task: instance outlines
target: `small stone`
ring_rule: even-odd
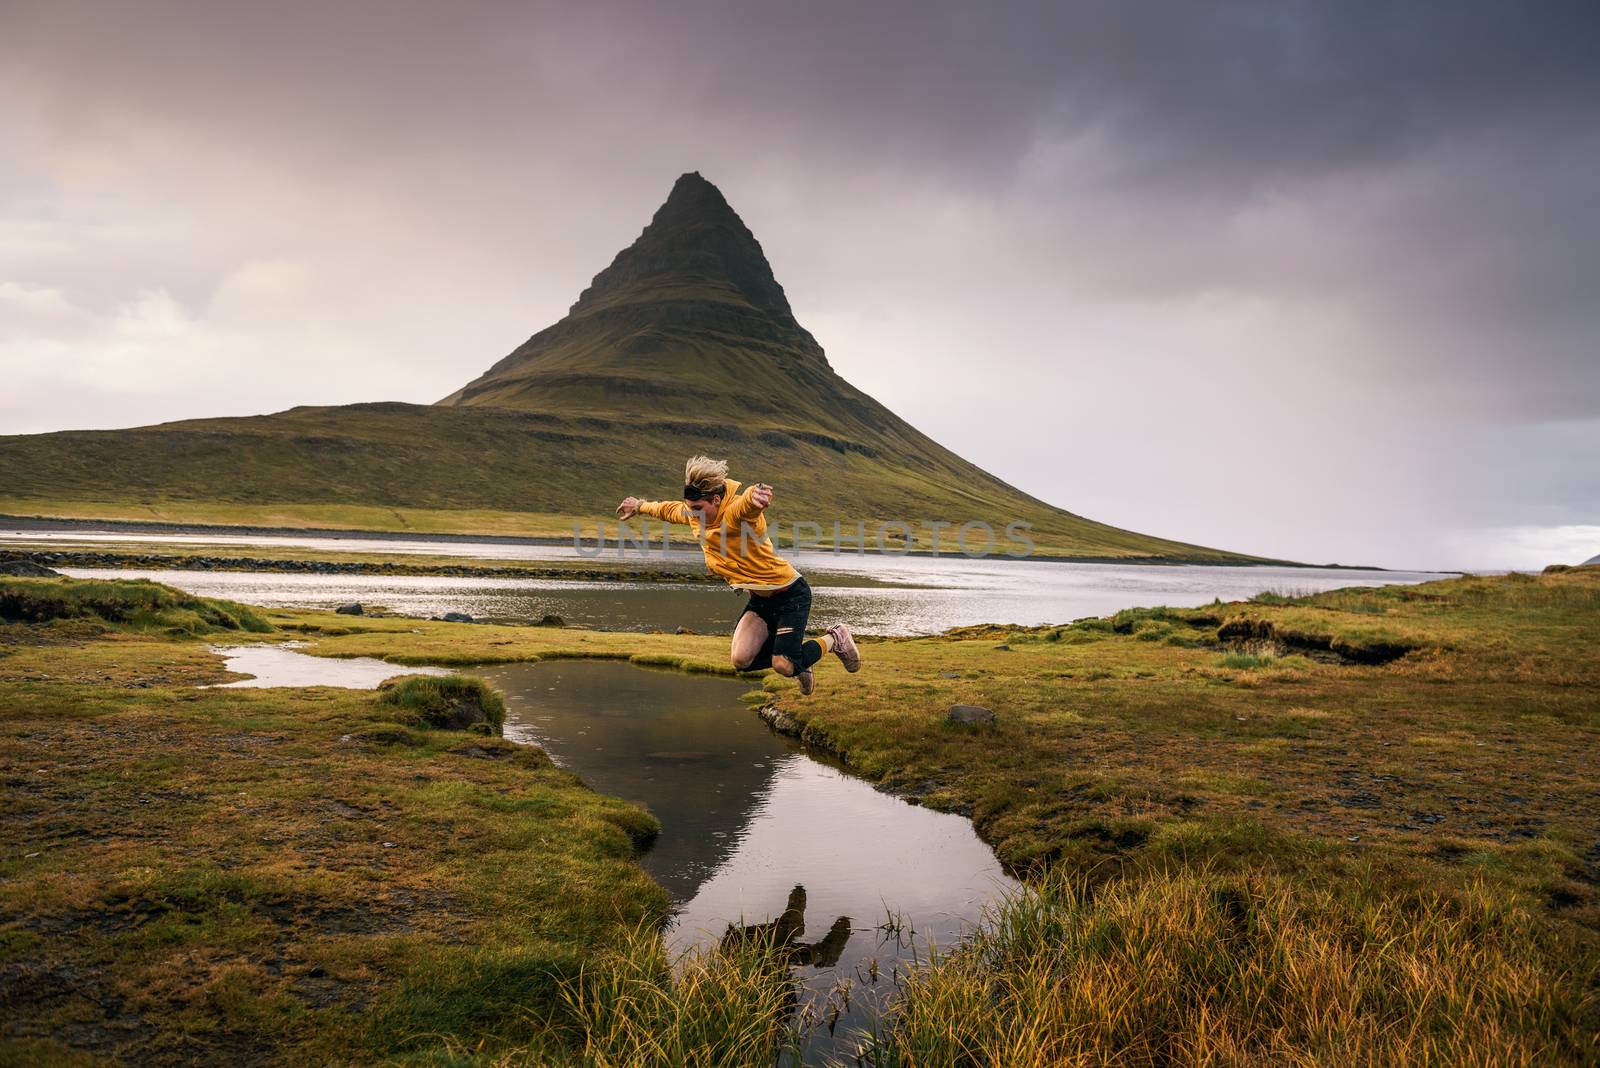
[[[564,619],[559,615],[550,613],[543,615],[536,625],[544,626],[565,627]]]
[[[966,704],[954,704],[946,713],[945,722],[951,724],[982,725],[993,725],[996,720],[996,714],[991,710],[981,706]]]
[[[383,848],[394,848],[396,845],[396,843],[391,841],[386,841],[382,843]]]
[[[337,614],[352,615],[364,615],[365,611],[362,604],[353,602],[348,604],[342,605],[335,609]]]
[[[940,676],[941,678],[950,679],[957,679],[961,677],[959,673],[955,672],[942,672]]]
[[[472,616],[466,613],[455,611],[444,613],[442,620],[447,622],[462,623],[471,623],[474,621]]]
[[[25,854],[25,859],[32,859],[40,856],[42,854],[37,851]]]
[[[999,644],[993,648],[997,651],[1010,651],[1011,647],[1007,644]]]
[[[1360,840],[1360,835],[1352,835],[1347,837],[1347,841],[1356,842]]]
[[[680,635],[695,635],[699,632],[685,626],[678,626],[675,630],[675,634]]]

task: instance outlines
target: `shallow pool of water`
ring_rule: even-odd
[[[225,667],[231,672],[246,674],[249,678],[217,684],[210,688],[239,688],[328,686],[341,688],[372,689],[388,678],[409,674],[448,674],[443,668],[402,666],[371,658],[333,658],[313,656],[295,651],[309,643],[289,642],[276,645],[214,646],[212,650],[225,658]]]

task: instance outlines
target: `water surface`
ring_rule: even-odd
[[[239,646],[212,647],[212,651],[224,657],[227,671],[248,674],[249,678],[217,684],[209,688],[255,688],[289,686],[325,686],[371,690],[388,678],[410,674],[448,674],[444,668],[395,665],[375,658],[333,658],[312,656],[294,651],[308,644],[304,642],[287,642],[277,645],[260,644]]]
[[[675,952],[711,945],[743,925],[769,925],[794,955],[795,973],[805,992],[801,1009],[835,1025],[815,1027],[807,1041],[808,1059],[849,1051],[852,1033],[865,1027],[893,990],[893,977],[914,958],[925,959],[932,945],[951,947],[979,921],[984,904],[1015,886],[965,818],[920,808],[884,794],[769,730],[740,699],[748,683],[640,668],[611,661],[549,661],[472,669],[507,696],[506,737],[536,743],[598,790],[644,804],[660,819],[663,832],[640,862],[672,895],[676,911],[667,937]],[[818,682],[848,685],[843,672]]]
[[[926,584],[924,588],[814,586],[813,628],[845,621],[861,633],[893,635],[935,634],[952,627],[988,623],[1028,625],[1054,624],[1139,606],[1189,606],[1247,598],[1264,591],[1299,594],[1343,587],[1429,581],[1436,574],[1318,569],[1127,565],[935,558],[871,559],[823,554],[820,561],[796,558],[804,567],[869,567],[878,578]],[[194,593],[269,607],[332,608],[353,600],[424,618],[458,610],[475,616],[536,620],[551,612],[569,622],[607,630],[670,631],[681,625],[703,633],[730,634],[747,596],[729,588],[704,584],[595,582],[566,580],[76,568],[59,569],[76,577],[148,578]]]

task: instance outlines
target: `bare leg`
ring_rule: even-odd
[[[767,623],[753,612],[746,612],[739,619],[731,643],[731,664],[738,670],[744,670],[752,666],[767,641],[769,634]]]

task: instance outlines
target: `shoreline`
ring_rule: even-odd
[[[215,556],[207,554],[180,554],[170,555],[94,550],[29,549],[0,547],[0,563],[23,559],[49,567],[100,568],[130,570],[161,570],[294,573],[299,574],[490,578],[600,582],[646,582],[698,585],[718,585],[722,581],[711,573],[649,569],[536,566],[441,565],[409,563]]]

